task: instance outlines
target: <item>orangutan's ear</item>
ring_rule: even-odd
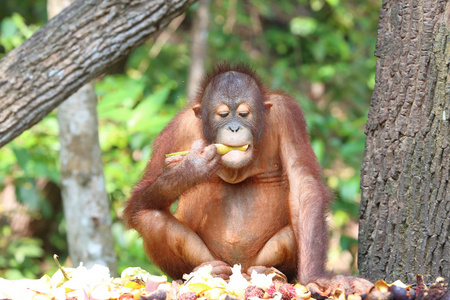
[[[201,106],[200,104],[196,104],[195,106],[194,104],[193,110],[197,118],[201,119]]]

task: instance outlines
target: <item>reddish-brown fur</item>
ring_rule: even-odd
[[[240,263],[245,271],[254,266],[276,267],[290,277],[304,284],[323,275],[326,256],[328,235],[325,217],[331,194],[322,181],[321,168],[311,147],[302,110],[290,96],[268,90],[252,70],[244,66],[232,66],[225,64],[216,68],[204,81],[197,98],[173,119],[156,140],[153,154],[142,179],[135,187],[125,209],[125,217],[129,226],[136,229],[142,235],[147,253],[152,261],[171,277],[178,278],[200,265],[213,261],[219,261],[222,267]],[[195,105],[202,104],[206,88],[218,74],[234,71],[251,76],[259,87],[264,105],[264,129],[260,143],[256,145],[255,153],[250,164],[241,169],[234,170],[221,166],[206,170],[202,160],[198,168],[186,161],[187,167],[165,160],[165,154],[189,149],[195,140],[203,139],[202,120],[196,117],[193,109]],[[177,213],[173,217],[168,207],[180,197]],[[218,175],[225,174],[226,182]]]

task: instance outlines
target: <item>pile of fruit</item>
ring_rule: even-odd
[[[61,268],[52,276],[45,275],[40,280],[21,280],[11,281],[0,278],[0,300],[8,299],[15,300],[27,299],[40,300],[73,300],[77,299],[88,300],[183,300],[205,299],[224,300],[242,299],[255,300],[260,299],[295,300],[314,300],[313,296],[319,299],[331,298],[335,300],[346,300],[346,296],[343,290],[337,289],[330,295],[312,295],[305,286],[297,284],[293,285],[278,279],[279,274],[272,272],[266,275],[253,272],[250,281],[243,277],[240,265],[235,265],[232,269],[233,273],[228,281],[211,276],[212,267],[207,266],[184,276],[182,281],[168,282],[166,277],[152,275],[140,268],[128,268],[123,271],[120,278],[111,278],[108,268],[96,265],[89,269],[81,265],[76,268]],[[439,279],[431,286],[424,285],[422,276],[417,276],[417,283],[413,286],[407,286],[398,281],[392,284],[388,284],[383,281],[378,281],[368,293],[360,295],[347,295],[347,300],[450,300],[450,294],[443,280]]]

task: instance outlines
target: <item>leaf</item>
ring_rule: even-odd
[[[147,124],[153,120],[152,116],[160,109],[167,99],[170,92],[170,86],[165,86],[165,87],[150,95],[145,98],[134,110],[128,123],[128,125],[131,130],[138,131],[144,129],[149,126]]]
[[[35,183],[34,179],[28,178],[21,178],[20,180],[16,180],[15,184],[16,186],[16,194],[20,202],[28,206],[32,210],[38,210],[40,201],[39,193],[36,187],[36,183]]]
[[[315,139],[317,140],[313,140],[312,144],[313,150],[317,157],[320,163],[321,162],[322,162],[324,156],[325,150],[325,145],[323,141],[321,140]]]
[[[33,33],[33,31],[26,25],[24,17],[17,13],[13,13],[11,17],[16,26],[20,31],[24,37],[28,39]]]
[[[18,263],[23,263],[27,257],[40,257],[42,256],[44,251],[41,247],[41,245],[40,241],[30,238],[25,238],[19,241],[13,242],[8,246],[9,250],[14,250],[14,257]]]
[[[4,18],[1,22],[1,34],[2,38],[11,38],[18,34],[18,29],[14,22],[12,18]]]
[[[127,107],[131,109],[142,95],[145,87],[144,81],[134,79],[124,76],[119,76],[106,76],[103,81],[96,84],[96,91],[100,99],[97,107],[100,114],[107,110],[118,107],[119,105]]]
[[[362,138],[361,140],[357,140],[349,141],[343,144],[341,148],[341,151],[344,156],[362,155],[361,154],[364,148],[364,141]]]
[[[150,135],[157,135],[169,122],[172,118],[172,116],[146,116],[148,117],[143,117],[135,123],[131,125],[129,129],[133,132],[145,131]]]
[[[99,118],[103,119],[107,119],[118,122],[123,123],[127,122],[130,118],[132,114],[132,110],[127,108],[121,107],[116,107],[118,108],[106,109],[102,109],[102,110],[99,114]]]
[[[26,149],[24,148],[13,147],[13,152],[16,158],[17,162],[21,168],[22,168],[25,172],[27,168],[27,164],[30,159],[30,156]]]
[[[326,0],[326,1],[330,6],[335,7],[340,3],[340,0]]]
[[[316,20],[316,19],[308,17],[294,17],[290,22],[290,29],[293,34],[305,37],[313,33],[317,28],[318,24]]]
[[[350,203],[354,201],[356,196],[358,195],[360,191],[360,187],[359,180],[358,178],[353,178],[341,184],[340,191],[341,198],[345,201]]]

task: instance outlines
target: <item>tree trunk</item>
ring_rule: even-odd
[[[107,266],[113,275],[117,275],[116,255],[114,249],[114,242],[111,229],[110,209],[105,184],[98,134],[98,126],[96,106],[97,100],[93,82],[84,86],[58,107],[57,114],[60,140],[61,184],[64,212],[66,222],[68,247],[71,261],[75,268],[81,262],[88,267],[97,264]],[[70,4],[71,0],[48,0],[47,9],[49,17],[54,16]]]
[[[191,61],[189,71],[189,75],[187,83],[187,96],[189,100],[193,100],[205,71],[204,62],[207,56],[208,42],[209,9],[210,0],[198,0],[198,6],[195,18],[193,22],[192,30],[191,57]]]
[[[110,208],[105,188],[105,182],[98,138],[96,111],[96,97],[93,84],[87,84],[74,94],[58,108],[57,116],[60,129],[60,141],[61,179],[64,214],[66,222],[69,252],[73,267],[77,267],[81,261],[87,267],[97,264],[108,266],[112,274],[116,273],[116,258],[111,228]]]
[[[99,75],[112,65],[145,41],[154,33],[184,11],[194,0],[77,0],[45,25],[30,38],[3,58],[0,63],[0,147],[5,144],[36,123],[83,85]]]
[[[449,136],[450,94],[449,66],[450,62],[450,7],[446,0],[404,1],[384,0],[381,8],[378,36],[375,55],[380,58],[377,63],[376,82],[366,128],[367,141],[361,175],[362,197],[360,211],[359,252],[359,264],[360,274],[373,280],[384,279],[391,281],[398,279],[413,283],[414,274],[421,273],[429,283],[439,275],[450,279],[450,190],[449,186],[450,156]]]

